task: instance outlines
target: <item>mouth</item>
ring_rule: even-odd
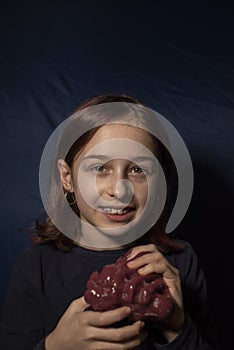
[[[121,222],[125,221],[129,221],[133,216],[135,212],[135,208],[133,207],[127,206],[129,207],[120,208],[104,207],[103,206],[102,211],[106,217],[112,221]]]

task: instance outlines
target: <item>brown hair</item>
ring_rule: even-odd
[[[167,183],[167,197],[164,209],[160,217],[157,222],[143,237],[139,239],[137,243],[155,243],[162,252],[182,251],[183,247],[180,243],[176,242],[167,234],[165,232],[166,225],[173,206],[173,188],[172,184],[174,167],[173,161],[165,146],[154,136],[150,134],[159,149],[158,159],[163,167]],[[66,236],[61,232],[59,230],[44,211],[41,216],[36,220],[33,229],[34,234],[31,240],[35,243],[45,243],[47,242],[62,251],[70,251],[75,245],[72,239]],[[81,111],[87,110],[90,107],[106,103],[118,102],[143,106],[145,105],[138,99],[127,95],[103,94],[85,100],[74,112],[74,116]],[[89,128],[89,130],[81,134],[81,135],[71,146],[66,154],[62,154],[62,148],[58,146],[57,154],[54,160],[54,166],[59,158],[63,158],[71,169],[75,157],[89,141],[97,131],[103,124],[98,126],[94,126]],[[65,131],[68,133],[75,129],[72,118],[72,123],[70,123]],[[77,205],[75,204],[70,206],[76,214],[79,215]],[[57,190],[55,189],[53,193],[51,192],[50,197],[56,197]],[[91,125],[94,118],[92,114],[87,117],[91,120]],[[55,206],[61,201],[57,198]],[[55,165],[53,169],[58,169]],[[62,185],[57,183],[57,187]]]

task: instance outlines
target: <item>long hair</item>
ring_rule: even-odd
[[[119,115],[124,116],[125,123],[134,119],[134,126],[148,128],[149,133],[157,147],[158,152],[157,157],[163,168],[167,184],[167,196],[164,208],[156,224],[142,237],[138,241],[139,243],[155,243],[159,249],[163,252],[181,251],[183,247],[180,243],[176,242],[165,232],[166,225],[173,207],[174,195],[176,184],[175,169],[174,164],[169,152],[159,139],[150,133],[150,125],[145,125],[144,118],[145,108],[143,103],[135,97],[125,95],[103,94],[105,95],[96,96],[86,100],[78,107],[67,121],[63,130],[62,135],[57,147],[51,168],[51,184],[49,196],[49,204],[52,213],[58,213],[55,209],[59,206],[61,211],[66,210],[63,207],[64,199],[62,198],[61,183],[59,172],[57,168],[58,159],[64,159],[71,169],[76,156],[92,138],[100,127],[110,122],[110,113],[112,122],[119,122]],[[57,228],[56,223],[62,215],[58,215],[58,217],[52,217],[43,212],[41,216],[34,222],[32,242],[37,243],[48,243],[63,251],[70,251],[76,245],[73,240],[65,235]],[[79,209],[75,203],[71,203],[70,207],[79,217]],[[116,104],[118,108],[110,111],[109,104]],[[135,113],[143,118],[134,118]],[[79,135],[77,138],[77,130]],[[101,108],[97,107],[101,105]]]

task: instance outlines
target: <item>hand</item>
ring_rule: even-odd
[[[126,307],[122,307],[114,310],[102,312],[85,311],[89,306],[83,296],[81,298],[74,300],[63,315],[54,331],[47,336],[45,346],[46,350],[96,350],[100,349],[105,350],[116,350],[133,349],[141,343],[142,343],[147,334],[143,331],[144,323],[140,321],[138,321],[133,324],[118,328],[109,327],[114,323],[122,320],[129,316],[130,312],[130,308]]]
[[[132,259],[141,252],[150,252],[147,254],[145,254],[135,259],[128,263],[128,268],[134,268],[138,269],[138,273],[142,275],[147,275],[151,273],[156,273],[161,274],[169,289],[171,295],[175,302],[175,307],[174,311],[168,320],[164,321],[163,323],[157,324],[157,327],[166,338],[169,342],[177,336],[183,325],[185,317],[184,316],[183,300],[180,277],[178,269],[171,265],[161,252],[159,252],[157,248],[153,243],[148,245],[138,246],[133,248],[128,258],[128,261]]]

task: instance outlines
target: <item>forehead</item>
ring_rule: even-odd
[[[115,123],[117,124],[108,124],[101,127],[97,131],[91,139],[83,149],[82,153],[87,153],[93,148],[102,143],[106,141],[111,140],[115,141],[113,144],[118,147],[118,141],[121,146],[121,140],[115,140],[118,139],[124,139],[136,142],[147,148],[154,153],[156,146],[151,136],[148,132],[141,128],[130,125],[121,124]]]

